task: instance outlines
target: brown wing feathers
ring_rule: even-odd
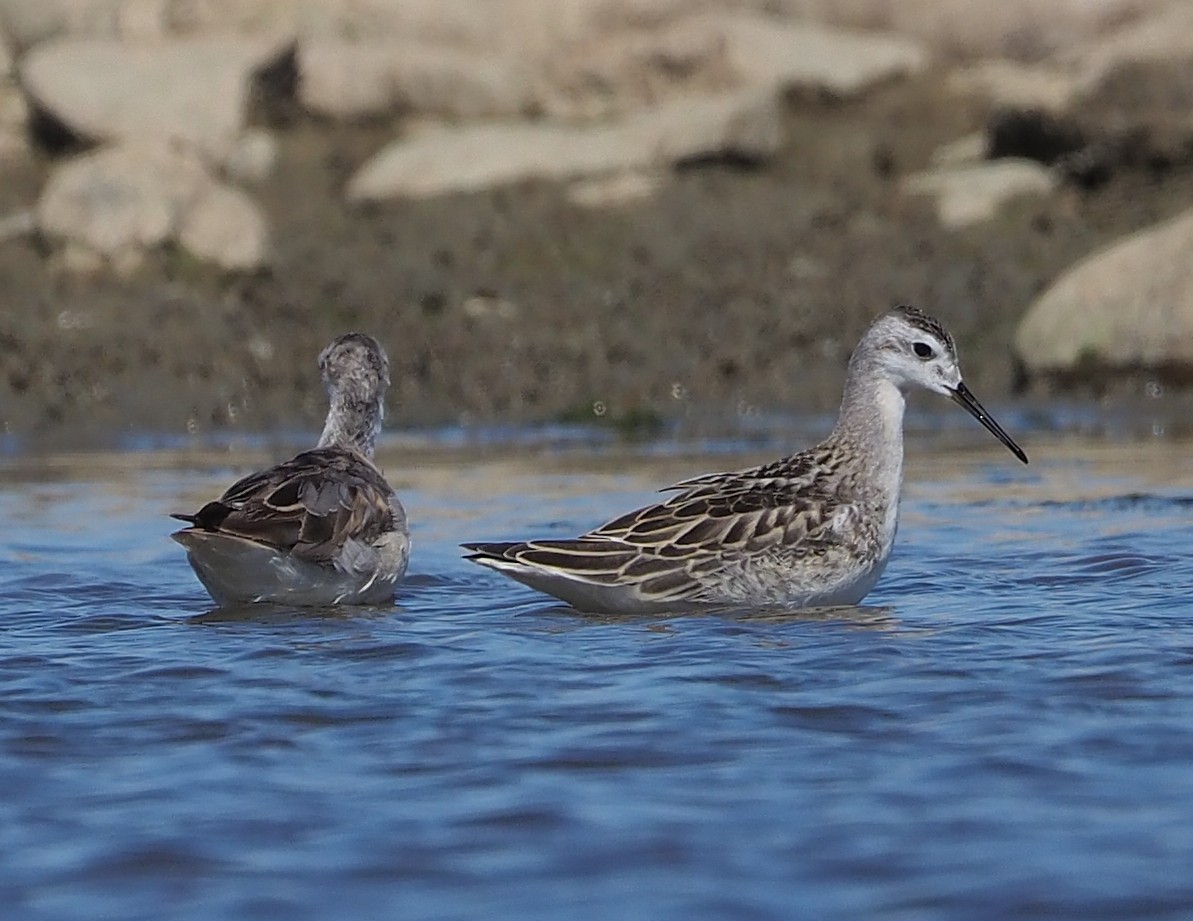
[[[330,560],[350,537],[370,542],[393,527],[392,490],[378,469],[356,453],[337,448],[322,448],[301,453],[287,462],[249,476],[232,485],[219,500],[208,503],[193,515],[173,515],[199,529],[236,535],[276,547],[312,561]]]

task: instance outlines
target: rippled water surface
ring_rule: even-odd
[[[911,454],[897,554],[867,606],[828,618],[754,613],[618,620],[583,617],[458,558],[458,539],[572,534],[648,498],[652,488],[697,472],[762,460],[756,456],[683,457],[653,452],[588,461],[579,452],[481,461],[453,457],[393,475],[416,525],[412,573],[392,609],[214,611],[169,534],[168,511],[190,509],[261,457],[200,464],[150,454],[10,465],[0,482],[0,908],[15,918],[204,918],[828,919],[1187,918],[1193,915],[1193,470],[1187,445],[1037,445],[1026,469],[1003,452]]]

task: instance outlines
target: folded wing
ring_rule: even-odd
[[[332,562],[350,539],[370,544],[386,532],[405,525],[405,516],[395,494],[379,470],[356,452],[333,447],[308,450],[285,462],[237,481],[217,500],[210,502],[193,515],[173,515],[200,530],[243,537],[311,562]]]

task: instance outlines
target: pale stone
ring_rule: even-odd
[[[923,46],[913,39],[896,35],[853,32],[782,20],[746,11],[711,13],[711,20],[725,37],[731,65],[747,83],[819,92],[838,97],[854,96],[877,84],[924,71],[930,58]]]
[[[12,84],[0,83],[0,125],[24,128],[28,120],[28,104],[17,86]]]
[[[1175,364],[1193,365],[1193,220],[1193,210],[1132,235],[1083,259],[1057,279],[1034,303],[1019,325],[1015,339],[1016,351],[1029,373],[1070,371],[1090,361],[1109,368],[1134,369]]]
[[[227,176],[241,183],[258,183],[264,181],[273,172],[279,155],[277,138],[270,131],[256,127],[249,127],[234,142],[221,164]]]
[[[1054,173],[1033,160],[1002,159],[971,166],[933,170],[908,176],[903,182],[903,190],[910,194],[932,196],[935,200],[938,217],[943,226],[959,228],[991,219],[1005,202],[1023,195],[1046,195],[1056,187],[1057,179]]]
[[[77,252],[84,248],[113,268],[129,264],[136,254],[177,240],[197,257],[234,270],[259,266],[267,256],[268,243],[265,222],[255,205],[241,192],[216,182],[195,152],[175,144],[146,142],[120,145],[80,156],[56,169],[46,184],[35,209],[36,226],[43,235],[62,240],[67,254],[62,257],[66,265],[87,263]]]
[[[287,28],[302,37],[319,38],[338,36],[351,40],[399,38],[409,42],[515,54],[525,59],[540,59],[574,42],[584,41],[596,33],[650,27],[706,6],[706,0],[363,0],[174,0],[172,19],[178,29],[196,33],[215,29],[243,31],[271,28]],[[0,0],[11,3],[30,0]]]
[[[585,41],[559,49],[544,60],[536,95],[544,111],[553,117],[574,120],[604,119],[638,108],[653,106],[680,95],[719,93],[740,86],[741,80],[730,64],[726,36],[710,16],[695,16],[661,28],[599,32]]]
[[[609,124],[593,126],[487,124],[428,132],[394,143],[365,164],[349,184],[348,197],[354,201],[406,196],[423,197],[462,191],[472,191],[532,179],[563,179],[651,168],[687,160],[728,155],[757,160],[774,154],[781,142],[781,121],[776,94],[751,90],[701,99],[685,100],[651,109]]]
[[[304,41],[299,50],[300,98],[305,108],[317,114],[340,119],[353,119],[383,115],[398,110],[465,118],[523,115],[531,106],[531,91],[527,71],[520,61],[510,56],[469,52],[448,47],[423,45],[399,39],[355,41],[325,39]]]
[[[166,143],[123,145],[84,155],[60,166],[47,181],[36,207],[37,222],[43,234],[77,241],[104,255],[111,255],[127,247],[151,248],[174,237],[184,211],[211,181],[198,158]]]
[[[874,85],[923,70],[929,57],[916,40],[900,36],[859,33],[788,21],[742,9],[723,9],[684,16],[656,28],[601,32],[574,46],[565,46],[546,58],[541,94],[546,112],[568,118],[601,117],[685,95],[716,93],[746,87],[804,91],[838,97],[854,97]]]
[[[1183,0],[1174,0],[1151,10],[1149,15],[1143,16],[1097,41],[1073,47],[1060,57],[1075,66],[1083,90],[1090,91],[1105,77],[1118,67],[1137,62],[1183,61],[1193,56],[1193,4]]]
[[[112,37],[118,33],[119,10],[123,0],[0,0],[0,18],[8,35],[16,47],[28,48],[50,39],[67,34]]]
[[[159,137],[183,139],[216,156],[222,156],[244,128],[251,79],[256,70],[278,60],[288,47],[286,40],[276,37],[205,37],[150,44],[127,44],[113,40],[58,40],[34,48],[22,63],[22,79],[28,93],[41,107],[79,136],[94,140]]]
[[[244,271],[257,268],[267,263],[269,246],[267,225],[264,218],[254,202],[241,191],[227,186],[212,184],[190,207],[181,224],[178,239],[183,248],[196,257],[214,263],[227,270]]]
[[[27,125],[28,115],[27,104],[18,87],[10,83],[0,82],[0,161],[12,160],[30,156]]]
[[[121,0],[115,12],[117,34],[123,39],[133,41],[160,40],[170,32],[170,14],[171,0]]]
[[[28,210],[22,210],[0,217],[0,242],[28,235],[36,231],[36,223],[33,213]]]
[[[304,108],[318,115],[347,120],[375,116],[389,112],[394,105],[395,89],[393,82],[393,46],[377,42],[353,42],[331,39],[315,39],[301,42],[298,54],[298,65],[300,70],[299,97]]]
[[[622,207],[640,203],[654,195],[659,188],[660,182],[658,175],[639,172],[626,172],[576,181],[568,188],[567,197],[569,201],[582,207],[597,209]]]
[[[104,257],[89,247],[78,243],[68,242],[51,258],[51,263],[54,269],[73,275],[97,275],[105,269],[106,261]]]
[[[1065,111],[1080,90],[1081,81],[1075,73],[1047,65],[1023,65],[1012,61],[988,60],[955,71],[948,78],[948,87],[958,93],[984,97],[999,106],[1011,108],[1038,109],[1054,112]]]
[[[1146,12],[1187,0],[1000,0],[996,2],[976,2],[972,0],[766,0],[769,8],[805,19],[851,27],[898,32],[920,38],[934,50],[965,58],[1004,57],[1035,61],[1096,40]]]
[[[147,254],[145,250],[131,246],[120,250],[110,255],[104,264],[104,268],[112,274],[119,278],[130,278],[140,271],[145,263]]]
[[[931,159],[933,166],[950,168],[986,161],[989,145],[986,131],[977,131],[942,146],[933,152]]]

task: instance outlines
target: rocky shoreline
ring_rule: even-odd
[[[840,23],[672,0],[667,4],[592,3],[611,17],[572,40],[570,68],[532,56],[506,74],[508,48],[469,62],[465,38],[430,17],[416,51],[400,54],[381,27],[367,42],[298,19],[320,5],[258,3],[225,57],[192,4],[126,4],[125,34],[101,17],[36,38],[0,1],[10,33],[12,110],[25,116],[0,148],[0,268],[10,306],[0,314],[0,424],[13,439],[78,445],[133,431],[172,433],[314,427],[323,410],[313,356],[334,334],[357,327],[383,339],[394,362],[393,425],[593,419],[637,431],[686,413],[832,408],[849,350],[869,318],[896,302],[911,301],[943,316],[956,333],[967,377],[989,402],[1017,387],[1148,388],[1186,383],[1193,364],[1189,209],[1193,209],[1192,43],[1174,29],[1184,5],[1137,1],[1096,22],[1062,9],[1027,54],[1014,52],[1010,25],[958,46],[916,22]],[[184,72],[238,74],[236,114],[185,119],[138,105],[57,103],[72,54],[169,89],[180,45]],[[373,10],[409,17],[416,4],[392,1]],[[817,49],[829,48],[834,69],[813,70]]]

